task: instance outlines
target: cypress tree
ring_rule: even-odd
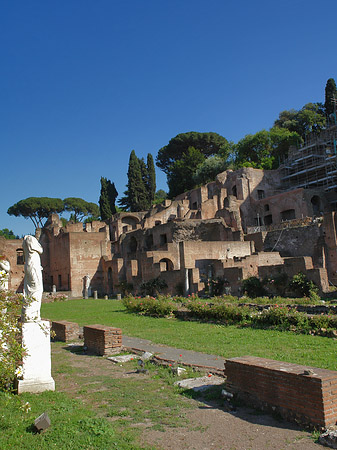
[[[108,178],[101,177],[101,188],[99,201],[100,213],[102,220],[108,220],[116,212],[115,201],[117,197],[118,193],[115,187],[114,183],[106,179]]]
[[[147,158],[147,187],[149,198],[149,200],[150,206],[154,200],[156,191],[156,178],[154,162],[152,154],[148,153]]]
[[[119,204],[126,209],[136,212],[138,211],[142,211],[147,209],[147,196],[146,187],[143,180],[143,176],[141,168],[142,164],[136,155],[134,150],[132,150],[129,161],[128,172],[128,178],[127,189],[124,193],[125,196],[119,200]]]
[[[334,104],[333,99],[337,100],[337,90],[335,80],[331,78],[327,80],[327,81],[325,89],[325,105],[324,103],[325,111],[327,116],[334,113],[334,108],[335,108]]]

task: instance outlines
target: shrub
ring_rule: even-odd
[[[145,298],[129,296],[123,299],[122,302],[125,307],[129,312],[144,315],[156,317],[163,317],[167,316],[171,314],[175,308],[175,306],[170,297],[164,296],[158,296],[157,298],[151,297],[143,297]]]
[[[21,374],[21,364],[24,352],[21,343],[21,323],[19,322],[23,301],[22,295],[14,293],[10,291],[0,291],[0,375],[0,390],[12,390],[14,379]]]
[[[147,295],[154,296],[159,294],[164,289],[167,287],[167,283],[159,277],[158,277],[145,282],[143,282],[140,286],[140,291],[142,295]]]
[[[202,320],[214,320],[219,321],[223,323],[229,324],[240,323],[245,322],[250,320],[251,311],[249,307],[233,305],[224,302],[220,302],[219,299],[215,303],[211,302],[202,301],[199,299],[195,300],[189,300],[186,305],[189,310],[194,316],[199,318]]]
[[[243,292],[247,294],[250,297],[254,298],[258,297],[263,296],[267,293],[263,285],[263,283],[258,277],[252,276],[248,278],[243,280],[242,281],[242,286]]]
[[[318,289],[314,282],[308,279],[306,275],[302,273],[297,273],[299,274],[294,275],[289,285],[290,290],[294,293],[295,296],[311,297],[314,302],[320,299],[318,295]]]

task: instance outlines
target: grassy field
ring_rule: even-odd
[[[66,394],[55,392],[45,392],[41,394],[24,394],[17,396],[0,392],[0,415],[1,419],[0,428],[0,449],[5,450],[15,449],[20,450],[48,450],[52,449],[65,450],[86,450],[117,449],[132,450],[150,447],[137,446],[134,441],[132,435],[123,433],[103,418],[98,418],[94,411],[85,406],[78,401],[69,398]],[[47,410],[52,425],[45,433],[37,434],[34,425],[34,419]]]
[[[42,317],[54,320],[67,320],[76,322],[80,325],[102,324],[121,328],[124,335],[138,337],[151,340],[155,343],[213,354],[228,358],[237,356],[250,355],[263,357],[333,370],[337,370],[336,341],[330,338],[269,330],[246,328],[239,328],[235,326],[226,326],[207,323],[181,321],[176,319],[152,318],[127,313],[120,301],[112,300],[81,300],[42,304]]]

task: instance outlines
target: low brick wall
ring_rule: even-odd
[[[79,338],[79,331],[80,333],[79,325],[76,323],[70,322],[63,320],[61,321],[52,321],[51,324],[51,331],[55,333],[54,340],[63,341],[63,342],[67,342],[71,340],[75,340]]]
[[[106,355],[110,355],[119,352],[122,346],[122,330],[119,328],[110,327],[101,325],[92,325],[90,326],[83,326],[84,346],[88,348],[88,352],[97,354],[102,356]]]
[[[337,371],[315,368],[250,356],[226,359],[225,368],[225,373],[227,377],[228,389],[237,393],[239,397],[249,404],[271,412],[278,412],[283,418],[313,427],[326,427],[337,424]],[[305,371],[310,371],[306,376]]]

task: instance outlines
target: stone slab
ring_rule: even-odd
[[[224,379],[225,378],[212,375],[210,376],[206,376],[195,378],[191,378],[178,381],[174,383],[176,385],[180,387],[188,389],[192,389],[195,391],[202,391],[207,389],[213,386],[217,386],[223,384],[224,384]]]

